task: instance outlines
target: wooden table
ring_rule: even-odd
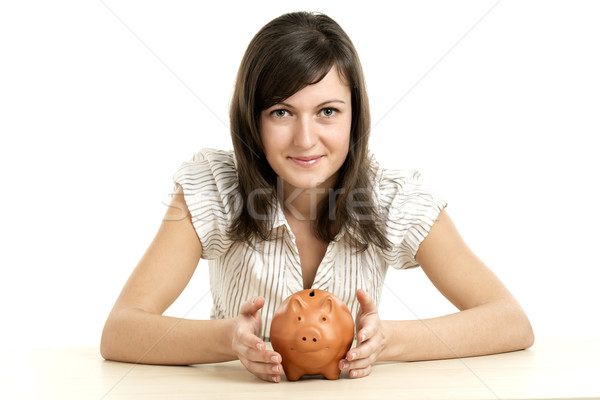
[[[37,350],[27,353],[1,351],[0,399],[200,399],[204,398],[225,399],[360,399],[447,399],[451,398],[470,399],[594,398],[600,398],[600,338],[538,338],[534,347],[528,350],[489,356],[448,360],[402,363],[377,363],[369,377],[350,380],[345,373],[339,380],[331,381],[312,377],[295,382],[282,381],[278,384],[263,382],[246,371],[239,361],[182,367],[141,365],[104,361],[100,356],[97,348],[66,348]]]

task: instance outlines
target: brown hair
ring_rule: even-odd
[[[358,251],[365,251],[370,242],[381,248],[388,248],[390,244],[383,232],[383,225],[372,195],[372,184],[375,171],[374,164],[368,154],[368,141],[370,126],[370,112],[362,68],[356,51],[350,39],[339,25],[327,15],[304,12],[295,12],[280,16],[267,24],[252,39],[243,57],[238,73],[230,109],[231,132],[239,179],[239,188],[243,206],[235,218],[229,232],[232,238],[250,243],[253,238],[268,240],[272,230],[274,205],[277,200],[277,176],[266,159],[258,126],[261,111],[281,102],[306,86],[320,81],[334,65],[340,76],[350,86],[352,115],[349,152],[345,161],[341,167],[336,182],[328,200],[320,202],[313,228],[315,235],[326,242],[331,242],[345,225]],[[354,202],[351,210],[349,203]]]

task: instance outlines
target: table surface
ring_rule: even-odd
[[[267,399],[307,399],[307,394],[329,399],[377,398],[412,399],[528,399],[551,398],[600,398],[600,338],[539,338],[531,349],[495,355],[435,361],[386,363],[377,363],[368,377],[350,380],[344,372],[338,380],[331,381],[314,377],[306,377],[294,383],[284,380],[277,384],[262,381],[247,372],[239,361],[191,366],[162,366],[140,365],[106,361],[101,358],[97,348],[65,348],[43,349],[26,352],[0,351],[0,399],[147,399],[209,398],[230,399],[254,398]]]

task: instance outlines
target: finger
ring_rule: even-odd
[[[369,365],[365,368],[357,369],[350,369],[349,374],[350,378],[358,378],[367,376],[371,374],[372,369],[371,365]]]
[[[357,342],[360,346],[361,345],[367,341],[372,338],[374,332],[375,334],[376,330],[372,328],[368,325],[359,329],[357,333]]]
[[[282,360],[282,358],[280,354],[274,351],[266,349],[264,343],[261,339],[249,332],[242,334],[238,342],[235,343],[234,348],[235,353],[242,357],[251,361],[258,362],[280,364]]]
[[[365,358],[356,359],[352,361],[345,360],[341,360],[340,364],[339,366],[341,370],[349,370],[366,368],[367,367],[375,362],[375,355],[371,354]]]
[[[351,351],[345,359],[340,360],[339,365],[340,370],[349,370],[359,368],[364,368],[372,364],[376,361],[376,354],[368,349],[361,349],[360,352],[356,350]]]
[[[264,306],[265,301],[264,297],[258,296],[257,296],[250,299],[241,305],[240,309],[239,314],[254,314]]]
[[[377,313],[378,311],[376,306],[371,295],[362,289],[358,289],[356,293],[356,297],[359,302],[362,313]]]
[[[274,365],[281,365],[282,357],[276,352],[269,350],[263,350],[248,348],[246,354],[244,354],[245,358],[253,362],[270,363]]]
[[[348,370],[350,376],[355,375],[354,377],[365,376],[365,369],[369,374],[373,363],[373,359],[374,358],[370,357],[365,359],[361,359],[354,361],[350,362],[346,360],[341,360],[339,366],[340,370]]]
[[[375,357],[375,353],[376,347],[375,343],[372,341],[367,341],[349,350],[346,355],[346,358],[341,361],[354,362],[359,360],[368,359],[372,356]],[[351,364],[350,367],[351,368],[356,364]]]
[[[254,375],[261,379],[266,381],[271,382],[279,383],[281,380],[281,376],[279,375],[272,375],[262,374],[256,375],[256,374]]]
[[[279,364],[266,363],[262,362],[256,362],[248,360],[244,360],[243,364],[244,364],[247,369],[254,374],[258,376],[261,375],[266,376],[275,375],[279,375],[283,371],[283,367]]]
[[[264,343],[261,343],[254,347],[242,346],[238,353],[238,357],[246,369],[261,379],[273,382],[280,382],[281,380],[280,373],[284,370],[281,364],[282,358],[278,353],[274,351],[264,349]]]
[[[246,360],[241,360],[243,365],[245,366],[247,370],[259,378],[266,381],[275,382],[280,382],[281,380],[280,372],[274,372],[272,366],[270,370],[259,363],[253,363]],[[282,367],[279,365],[279,371],[282,371]],[[265,372],[258,372],[263,371]]]
[[[265,346],[264,341],[256,335],[253,331],[248,329],[244,326],[238,326],[234,335],[235,342],[239,344],[240,346],[244,346],[250,348],[255,348],[259,350],[264,350]]]
[[[378,325],[378,316],[376,315],[368,318],[363,318],[362,326],[357,326],[356,340],[359,346],[371,339],[379,332]]]

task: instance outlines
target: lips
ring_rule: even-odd
[[[315,155],[315,156],[293,157],[289,157],[289,159],[296,163],[298,165],[302,167],[309,167],[314,165],[318,163],[324,156],[322,155]]]

